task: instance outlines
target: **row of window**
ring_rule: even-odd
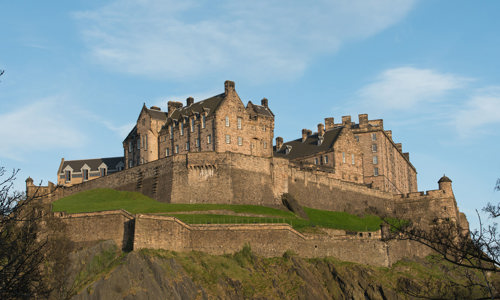
[[[346,156],[345,152],[342,152],[342,163],[344,163],[345,165],[346,161]],[[353,154],[351,154],[351,164],[354,165],[355,165],[355,155]]]
[[[372,141],[376,141],[377,139],[376,133],[372,133],[371,135],[371,139]],[[359,142],[359,135],[356,135],[354,136],[356,140],[357,141]]]
[[[64,176],[65,182],[70,182],[72,177],[72,173],[70,170],[66,170]],[[89,170],[87,169],[82,169],[82,175],[83,181],[85,181],[89,180]],[[102,177],[107,175],[107,168],[99,168],[99,176],[101,176]],[[98,175],[93,174],[92,176],[94,177]],[[73,175],[73,179],[74,178],[77,176]],[[120,171],[121,169],[122,168],[117,169]]]

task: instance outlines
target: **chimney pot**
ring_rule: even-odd
[[[267,108],[268,106],[268,99],[267,98],[263,98],[261,101],[261,105]]]
[[[188,107],[189,106],[193,104],[194,103],[194,99],[193,97],[189,97],[186,99],[186,103]]]
[[[277,151],[282,148],[283,142],[283,138],[281,137],[276,137],[276,151]]]
[[[328,130],[334,127],[334,118],[332,117],[328,117],[330,118],[325,118],[325,130]]]
[[[311,131],[307,129],[302,129],[302,142],[304,142],[310,134]]]
[[[318,136],[322,136],[320,137],[324,136],[324,125],[321,123],[320,123],[317,125],[318,129]]]
[[[347,128],[350,128],[351,126],[351,116],[342,116],[342,125]]]
[[[235,83],[233,81],[227,80],[226,80],[224,84],[225,88],[225,93],[226,95],[230,93],[231,92],[235,91]]]

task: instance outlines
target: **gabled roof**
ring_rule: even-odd
[[[108,158],[87,159],[81,160],[73,160],[63,161],[63,163],[59,170],[60,173],[69,165],[75,172],[79,172],[85,164],[90,167],[90,171],[98,171],[100,166],[103,162],[110,169],[116,169],[116,167],[120,162],[124,162],[124,157],[110,157]]]
[[[344,127],[336,127],[331,129],[330,129],[324,133],[324,138],[322,143],[318,146],[318,134],[316,133],[307,137],[303,143],[301,138],[284,143],[282,147],[277,151],[275,146],[274,149],[274,156],[292,159],[309,156],[317,153],[326,151],[332,147],[338,138],[341,132]],[[289,146],[290,151],[287,155],[286,152],[287,146]]]
[[[173,119],[174,120],[179,120],[185,116],[190,116],[193,114],[201,114],[206,112],[208,116],[212,115],[217,109],[224,98],[225,94],[224,93],[217,95],[207,99],[194,103],[189,106],[183,106],[185,107],[175,109],[171,115],[167,120],[167,125],[171,123]]]
[[[131,130],[127,136],[124,140],[124,142],[129,139],[133,137],[137,134],[137,126],[135,125],[132,130]]]
[[[150,115],[151,117],[152,118],[158,120],[166,121],[167,117],[167,112],[165,112],[153,109],[148,109],[144,102],[141,112],[144,111]],[[140,114],[139,117],[137,118],[140,118]]]

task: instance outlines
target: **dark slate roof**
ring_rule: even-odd
[[[445,182],[452,182],[451,179],[444,175],[442,175],[444,176],[440,178],[438,182],[438,183]]]
[[[185,116],[190,116],[195,113],[200,114],[206,111],[208,116],[212,115],[217,109],[224,98],[225,94],[224,93],[217,95],[207,99],[194,103],[189,106],[183,106],[185,107],[175,109],[170,118],[168,118],[166,125],[170,124],[174,120],[179,120]]]
[[[250,100],[248,106],[246,107],[250,106],[256,114],[264,115],[265,116],[274,117],[274,115],[270,109],[269,108],[269,107],[253,104]]]
[[[338,137],[343,128],[344,127],[335,127],[325,132],[324,137],[322,144],[318,146],[318,133],[309,136],[303,143],[301,138],[284,143],[282,147],[277,152],[274,146],[274,155],[278,157],[282,157],[290,159],[294,159],[311,155],[321,152],[326,151],[331,148],[332,148]],[[291,151],[287,155],[285,151],[287,147],[285,146],[292,146]]]
[[[124,163],[124,157],[112,157],[108,158],[87,159],[81,160],[72,160],[64,161],[59,171],[62,172],[68,165],[75,171],[80,171],[82,167],[86,164],[90,167],[90,171],[98,171],[99,166],[104,162],[107,165],[108,169],[116,169],[116,167],[120,162]]]
[[[146,109],[152,118],[155,119],[166,121],[167,117],[167,112],[160,111],[152,109],[148,109],[146,106]]]
[[[133,137],[137,134],[137,127],[136,124],[127,136],[124,141],[125,141]]]

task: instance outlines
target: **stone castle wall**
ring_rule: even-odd
[[[373,232],[348,233],[342,230],[325,229],[323,234],[303,234],[296,231],[288,224],[216,224],[188,225],[174,217],[151,215],[140,215],[132,216],[124,211],[110,211],[96,213],[64,214],[58,213],[54,214],[63,219],[67,226],[68,237],[73,241],[79,244],[88,244],[101,240],[114,240],[122,249],[137,250],[146,248],[176,251],[201,251],[215,255],[219,255],[236,252],[242,249],[244,245],[248,244],[256,255],[267,257],[281,257],[285,251],[291,250],[301,257],[334,257],[341,260],[386,267],[402,258],[411,256],[422,257],[430,253],[425,248],[408,241],[393,240],[388,242],[381,240],[381,231]]]

